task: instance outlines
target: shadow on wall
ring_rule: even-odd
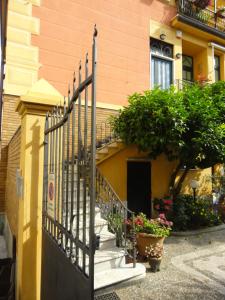
[[[37,262],[38,236],[37,232],[38,224],[38,218],[41,216],[38,216],[38,198],[39,188],[38,184],[39,178],[39,169],[40,151],[41,145],[39,144],[40,140],[40,126],[38,121],[36,121],[31,128],[32,134],[32,138],[30,143],[26,144],[26,150],[27,154],[31,157],[30,164],[31,169],[30,170],[31,177],[29,178],[30,182],[24,182],[24,186],[25,192],[29,192],[29,196],[26,194],[26,207],[24,207],[24,213],[23,236],[23,257],[27,262],[22,264],[22,287],[23,291],[20,290],[20,295],[29,295],[32,289],[32,295],[37,295]],[[25,291],[23,286],[30,290]],[[29,159],[24,162],[29,164]],[[31,282],[28,288],[27,282]],[[27,151],[29,148],[30,152]]]
[[[164,16],[160,19],[156,16],[158,15],[154,15],[154,11],[152,11],[152,15],[153,19],[159,22],[161,22],[165,24],[169,25],[170,22],[173,17],[176,13],[176,7],[173,6],[169,4],[169,1],[161,0],[156,1],[154,0],[140,0],[140,2],[146,5],[151,6],[153,7],[155,3],[156,5],[158,1],[162,3],[161,10],[161,15]],[[149,18],[151,17],[150,15]]]
[[[198,181],[199,185],[199,186],[196,190],[197,195],[206,195],[211,194],[212,190],[212,184],[210,176],[211,176],[211,168],[207,168],[209,169],[202,169],[204,170],[198,169],[189,170],[188,174],[187,174],[185,179],[183,183],[183,187],[182,188],[181,193],[186,194],[193,194],[193,191],[190,185],[191,180],[195,180]],[[181,174],[181,171],[178,176],[178,178]]]

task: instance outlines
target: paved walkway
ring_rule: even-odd
[[[162,262],[161,271],[156,273],[152,273],[148,270],[145,278],[131,286],[126,286],[114,289],[121,300],[134,300],[138,299],[149,300],[196,300],[225,300],[225,230],[216,232],[200,234],[196,236],[184,237],[169,237],[165,242],[165,254]],[[148,264],[145,265],[148,268]]]

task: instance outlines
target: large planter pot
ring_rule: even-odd
[[[136,237],[137,241],[137,245],[138,251],[141,256],[146,256],[145,249],[146,251],[146,247],[151,245],[154,246],[157,244],[160,244],[158,245],[162,246],[164,241],[165,237],[160,237],[152,234],[142,233],[138,233]]]

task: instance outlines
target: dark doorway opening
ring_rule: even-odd
[[[127,164],[127,200],[128,208],[136,213],[142,212],[147,215],[147,217],[151,218],[151,163],[148,161],[140,161],[128,161]]]

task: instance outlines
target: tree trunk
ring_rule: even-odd
[[[182,165],[182,164],[180,161],[176,168],[174,172],[172,174],[170,179],[169,188],[171,193],[173,194],[173,192],[175,188],[175,181],[179,171]]]
[[[176,178],[180,169],[183,164],[181,161],[177,166],[175,170],[171,176],[170,183],[169,187],[170,187],[171,194],[173,195],[173,198],[177,198],[175,197],[180,193],[182,186],[184,180],[189,170],[188,168],[185,169],[182,174],[180,178],[179,179],[177,184],[175,184]]]
[[[176,198],[176,196],[180,193],[182,186],[183,182],[185,178],[188,173],[189,169],[187,167],[183,172],[175,188],[174,189],[173,197]]]

